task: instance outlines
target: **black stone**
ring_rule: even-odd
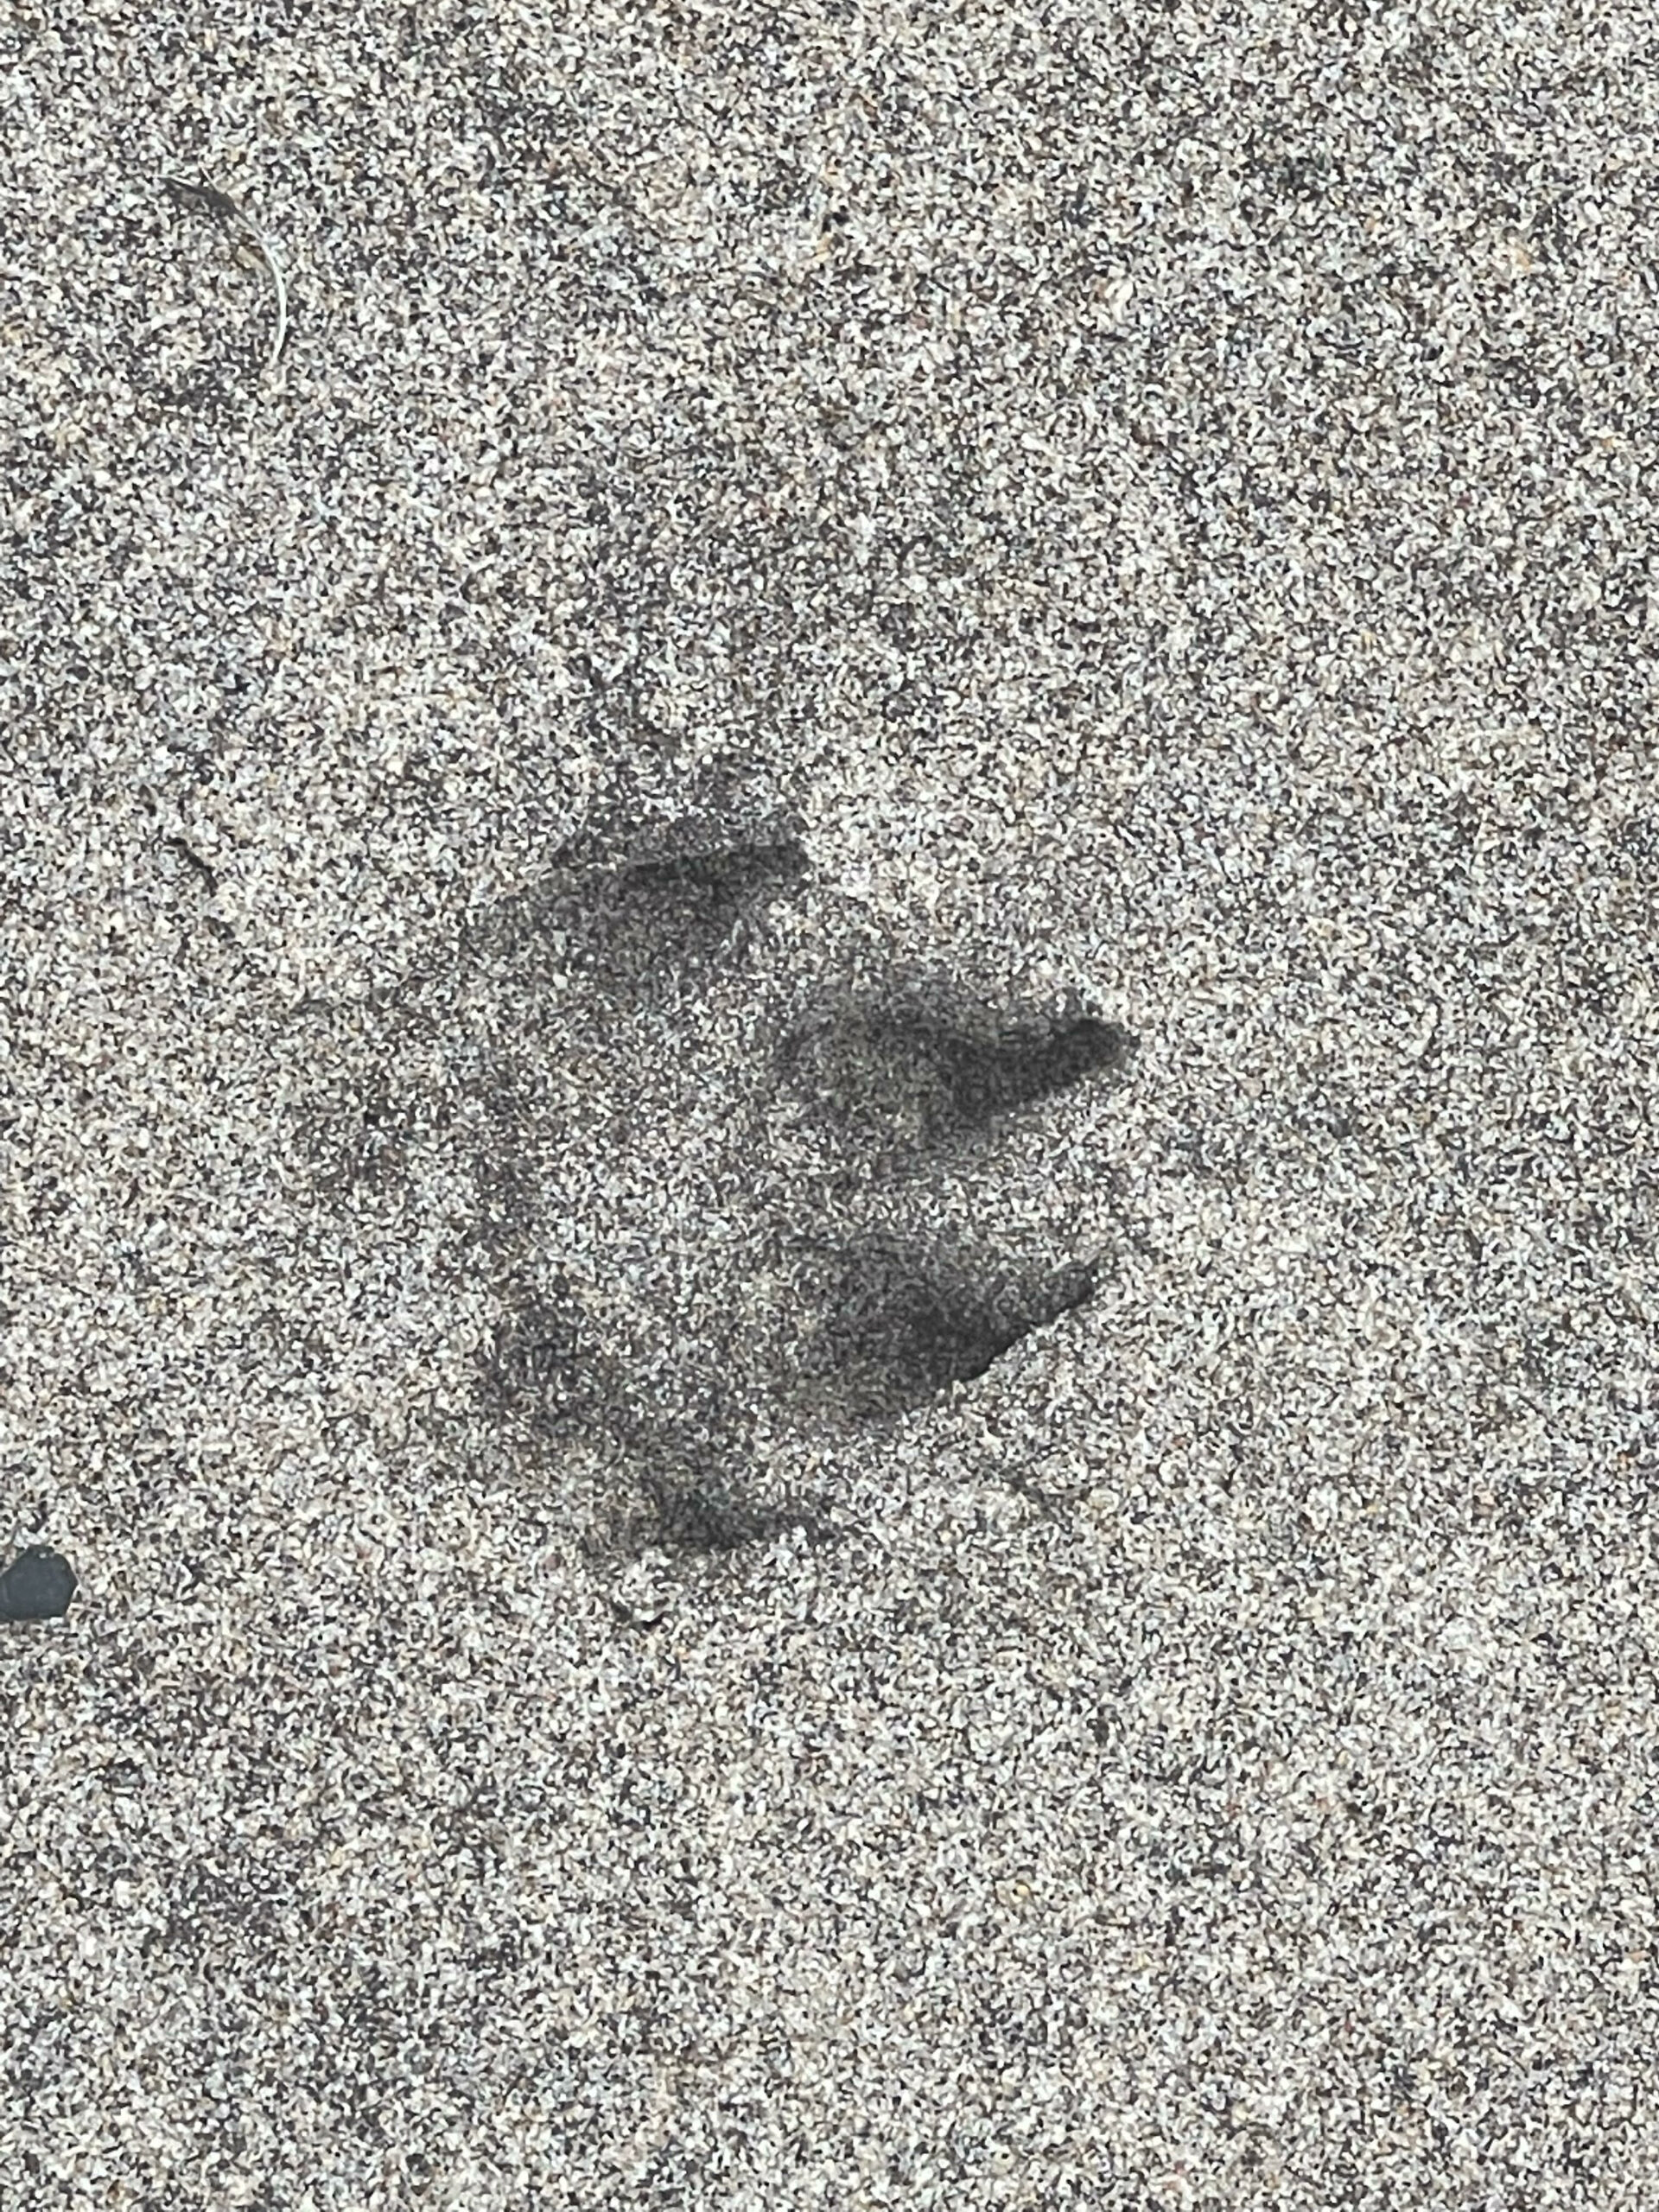
[[[61,1618],[67,1613],[76,1586],[76,1575],[62,1555],[38,1545],[24,1549],[0,1577],[0,1621],[35,1621]]]

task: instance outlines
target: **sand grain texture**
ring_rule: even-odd
[[[66,1619],[0,1628],[0,2173],[46,2206],[402,2207],[1644,2208],[1659,2190],[1656,1899],[1653,620],[1656,55],[1646,12],[764,8],[142,10],[14,6],[0,26],[0,1542],[61,1549],[80,1580]],[[230,193],[280,255],[290,327],[274,366],[269,274],[163,179]]]

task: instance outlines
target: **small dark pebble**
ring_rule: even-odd
[[[60,1618],[67,1613],[76,1586],[76,1575],[62,1555],[43,1547],[25,1548],[0,1578],[0,1621],[34,1621]]]

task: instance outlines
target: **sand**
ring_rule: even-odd
[[[10,12],[0,82],[0,1560],[48,1544],[79,1578],[64,1618],[0,1625],[0,2169],[19,2205],[363,2212],[371,2207],[1643,2208],[1656,2195],[1654,1008],[1655,39],[1643,12],[461,7],[143,10],[111,1]],[[166,179],[229,194],[270,244],[287,298],[234,220]]]

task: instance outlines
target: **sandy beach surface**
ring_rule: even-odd
[[[67,1616],[0,1625],[0,2195],[46,2212],[533,2208],[1649,2209],[1659,2193],[1656,1604],[1654,461],[1659,319],[1656,19],[1642,8],[527,5],[257,0],[245,11],[15,0],[0,23],[0,1554],[50,1546],[79,1577]]]

